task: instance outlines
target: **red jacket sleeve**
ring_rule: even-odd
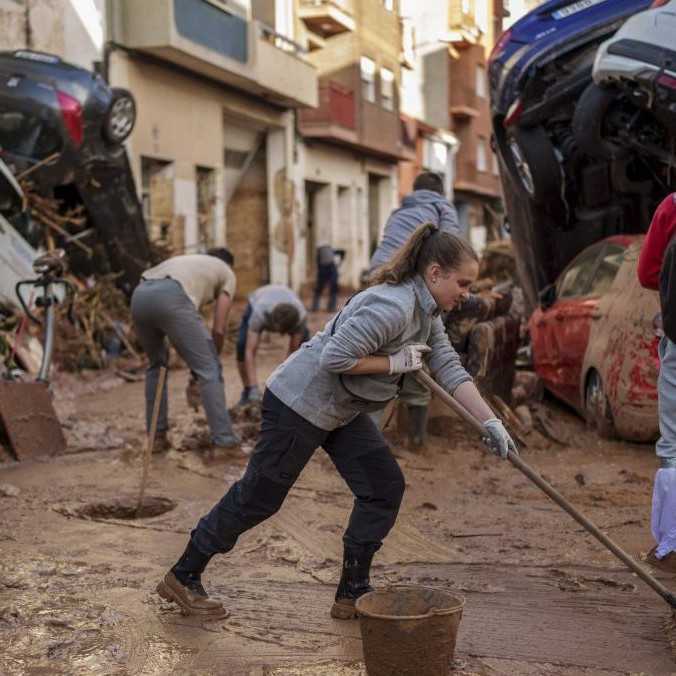
[[[659,279],[665,250],[676,230],[676,192],[663,200],[655,212],[649,229],[642,246],[638,262],[637,273],[640,284],[645,288],[657,290],[659,286]]]

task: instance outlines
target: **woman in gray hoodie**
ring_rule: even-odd
[[[212,555],[230,551],[241,534],[274,514],[317,447],[322,446],[356,497],[345,536],[342,573],[330,615],[344,620],[355,616],[354,603],[358,597],[370,590],[369,573],[372,559],[395,522],[404,491],[404,477],[383,436],[366,413],[381,409],[396,396],[404,374],[421,369],[425,360],[433,377],[484,425],[488,449],[504,458],[515,448],[513,440],[480,395],[449,341],[438,313],[453,309],[467,294],[478,273],[477,255],[468,243],[430,223],[419,227],[393,259],[377,271],[373,286],[353,296],[325,328],[284,361],[269,377],[263,399],[261,433],[244,475],[198,523],[183,555],[157,586],[161,597],[176,602],[184,613],[214,618],[228,615],[220,602],[207,598],[200,577]]]

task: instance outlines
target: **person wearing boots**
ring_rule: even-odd
[[[329,286],[329,299],[327,307],[327,312],[335,312],[337,303],[338,285],[339,272],[338,268],[344,259],[346,253],[344,249],[335,249],[331,246],[327,244],[322,244],[317,249],[316,263],[317,267],[317,277],[313,296],[312,311],[315,312],[319,310],[320,300],[322,294],[325,287]]]
[[[236,447],[241,441],[233,430],[226,404],[220,356],[223,345],[228,318],[236,288],[236,278],[231,266],[234,257],[226,248],[215,248],[204,254],[181,255],[170,258],[143,273],[141,281],[132,294],[131,313],[137,336],[149,360],[145,383],[146,415],[148,429],[150,424],[160,368],[168,365],[168,340],[188,366],[198,384],[200,397],[206,414],[211,440],[215,449]],[[158,418],[156,444],[158,451],[167,448],[168,411],[167,386],[165,381]],[[215,302],[212,332],[208,331],[199,311],[211,302]]]
[[[442,231],[455,235],[461,234],[456,211],[453,205],[444,197],[444,186],[440,175],[432,172],[423,172],[416,177],[413,186],[413,192],[404,198],[401,206],[392,213],[386,223],[382,239],[372,256],[369,267],[372,274],[379,266],[387,263],[396,254],[419,225],[428,222],[437,224]],[[409,375],[404,380],[399,399],[407,405],[409,442],[413,448],[422,448],[426,442],[428,415],[428,408],[431,397],[429,389]],[[374,418],[380,425],[380,418],[377,414]]]
[[[652,503],[651,530],[656,543],[647,556],[647,561],[651,566],[676,575],[676,192],[663,200],[656,210],[641,249],[637,270],[639,281],[643,287],[659,291],[664,334],[658,346],[660,362],[658,382],[658,409],[660,437],[656,445],[656,451],[660,464],[655,476]]]
[[[289,335],[288,355],[294,352],[301,344],[309,339],[309,333],[306,322],[307,313],[303,304],[295,292],[283,285],[266,285],[251,293],[240,324],[236,350],[237,364],[243,387],[238,406],[242,406],[252,402],[260,402],[262,394],[258,386],[256,363],[256,357],[261,334],[265,331]]]
[[[342,571],[330,615],[337,619],[355,618],[355,600],[370,590],[370,568],[374,555],[395,523],[405,487],[404,476],[387,443],[368,413],[383,408],[397,394],[403,374],[418,371],[426,360],[433,377],[484,425],[487,448],[504,459],[516,446],[502,424],[482,398],[448,340],[438,313],[452,309],[468,292],[478,273],[477,255],[467,242],[440,230],[436,225],[426,224],[419,227],[398,254],[378,272],[371,287],[357,294],[308,343],[288,357],[269,377],[263,401],[260,435],[243,476],[195,527],[184,552],[156,588],[163,598],[177,603],[184,613],[215,619],[229,614],[222,604],[207,595],[200,579],[212,556],[232,551],[240,535],[275,514],[317,447],[322,446],[354,495],[353,509],[343,537],[344,549]]]

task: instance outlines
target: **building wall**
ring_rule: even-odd
[[[94,63],[102,58],[104,28],[104,0],[0,0],[0,31],[3,49],[22,49],[26,48],[56,54],[68,62],[91,69]]]
[[[471,190],[483,194],[496,197],[500,194],[499,177],[493,172],[494,164],[490,147],[491,126],[486,75],[485,51],[482,45],[476,45],[462,50],[458,59],[452,62],[450,71],[451,83],[451,96],[450,101],[452,128],[460,143],[457,156],[456,175],[456,189]],[[478,165],[478,146],[482,141],[485,152],[485,169],[481,170]],[[477,90],[477,68],[482,75],[483,79],[483,96]]]
[[[398,186],[397,165],[363,157],[359,154],[329,143],[313,142],[301,146],[304,179],[315,184],[316,194],[314,201],[315,212],[312,219],[314,230],[312,234],[315,246],[326,242],[337,248],[346,248],[347,255],[341,269],[341,284],[358,289],[361,272],[368,267],[370,256],[370,237],[369,206],[378,224],[378,238],[382,233],[385,222],[392,210],[398,206]],[[303,227],[299,241],[308,280],[314,269],[313,261],[307,259],[307,239],[311,234]],[[376,203],[369,205],[369,179],[378,183]],[[308,214],[304,213],[301,222],[306,224]],[[307,201],[303,210],[308,208]]]
[[[142,190],[142,157],[172,163],[174,185],[173,226],[184,230],[184,252],[202,251],[209,245],[231,245],[236,258],[236,267],[243,270],[239,293],[244,294],[261,284],[270,282],[298,284],[293,272],[294,240],[296,236],[299,196],[292,165],[289,135],[293,121],[289,114],[261,101],[154,60],[131,56],[116,50],[111,57],[110,78],[112,82],[132,90],[137,98],[138,120],[127,147],[140,194]],[[198,225],[197,194],[197,167],[214,171],[214,230],[208,241],[201,240]],[[236,168],[225,165],[227,155],[241,158]],[[257,147],[258,155],[247,156]]]

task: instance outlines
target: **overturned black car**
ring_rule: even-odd
[[[83,205],[86,218],[80,232],[69,233],[87,243],[96,253],[89,259],[69,243],[69,237],[63,234],[58,244],[67,247],[72,266],[82,274],[120,272],[118,283],[123,290],[130,292],[151,259],[150,244],[124,143],[134,127],[136,112],[133,96],[127,90],[109,87],[100,75],[64,62],[56,55],[25,50],[0,53],[0,156],[16,175],[27,174],[37,193],[57,199],[64,212]],[[43,233],[34,230],[36,240]]]

